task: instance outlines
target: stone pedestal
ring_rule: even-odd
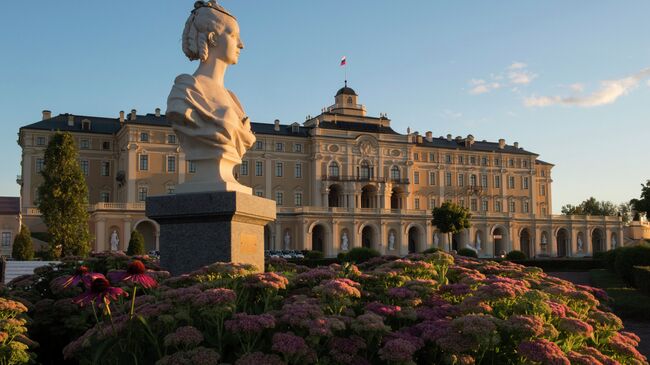
[[[260,272],[264,270],[264,226],[276,218],[276,201],[238,192],[198,192],[193,193],[148,197],[146,204],[146,216],[160,224],[160,242],[161,266],[169,271],[174,276],[187,273],[218,261],[254,264]]]

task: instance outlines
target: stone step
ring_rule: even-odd
[[[9,282],[15,278],[24,275],[30,275],[34,273],[34,269],[42,266],[46,266],[50,264],[57,264],[61,262],[55,261],[6,261],[5,265],[4,276],[4,282],[5,284]]]

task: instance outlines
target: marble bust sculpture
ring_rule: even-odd
[[[241,185],[233,175],[233,168],[242,163],[242,157],[254,143],[256,139],[251,130],[250,121],[235,94],[224,87],[224,77],[228,66],[237,63],[243,44],[236,18],[214,1],[205,2],[197,1],[185,25],[182,37],[182,50],[190,60],[199,60],[200,64],[194,74],[182,74],[177,77],[168,98],[166,116],[171,122],[187,160],[195,161],[197,171],[191,181],[178,186],[177,192],[224,191],[237,191],[251,194],[251,188]]]

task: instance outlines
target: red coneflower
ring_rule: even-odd
[[[107,279],[102,274],[95,274],[95,276],[92,280],[89,290],[85,292],[73,299],[73,302],[82,306],[89,304],[93,304],[97,306],[105,305],[107,310],[111,300],[116,300],[121,296],[129,296],[126,292],[120,288],[112,287]]]
[[[120,281],[128,282],[132,282],[140,285],[144,288],[151,288],[157,286],[156,280],[147,274],[145,265],[139,260],[133,260],[128,266],[126,271],[115,271],[108,273],[110,279],[113,283],[122,282]]]
[[[79,283],[83,283],[86,288],[88,288],[94,278],[102,274],[90,273],[88,267],[84,266],[79,266],[75,271],[74,275],[64,275],[53,279],[51,283],[51,287],[61,290],[71,286],[74,287],[78,285]]]

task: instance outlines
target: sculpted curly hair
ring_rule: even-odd
[[[186,56],[191,60],[199,60],[202,62],[206,61],[208,57],[208,47],[211,39],[225,30],[226,20],[229,17],[236,20],[234,16],[229,13],[223,8],[212,1],[207,2],[201,1],[197,1],[194,5],[194,9],[186,22],[182,37],[182,49]]]

